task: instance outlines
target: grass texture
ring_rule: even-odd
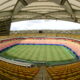
[[[73,52],[68,49],[67,48],[63,46],[53,45],[17,45],[15,46],[10,48],[2,52],[1,55],[4,56],[11,57],[15,59],[29,60],[32,61],[64,61],[68,60],[75,59],[76,55],[75,57],[75,53],[74,55]]]

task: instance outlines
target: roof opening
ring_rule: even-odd
[[[27,21],[13,22],[11,25],[11,29],[9,30],[13,31],[18,30],[71,30],[80,29],[80,24],[72,22],[65,21],[57,20],[27,20]],[[42,31],[40,31],[40,32],[41,32]]]

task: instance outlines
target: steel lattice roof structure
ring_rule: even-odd
[[[80,0],[0,0],[0,35],[8,35],[10,30],[10,26],[11,22],[18,21],[26,20],[39,19],[49,19],[62,20],[75,22],[80,23]]]

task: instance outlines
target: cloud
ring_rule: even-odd
[[[39,30],[44,29],[48,29],[51,30],[49,29],[54,30],[62,30],[75,29],[80,29],[80,24],[71,22],[64,21],[56,20],[27,20],[29,21],[25,21],[15,22],[11,24],[11,30],[37,30],[41,29]]]

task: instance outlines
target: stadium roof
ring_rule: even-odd
[[[40,19],[49,19],[62,20],[71,21],[75,22],[80,23],[80,0],[0,0],[0,35],[2,34],[6,35],[4,34],[8,35],[9,34],[10,26],[11,22],[25,20]]]

